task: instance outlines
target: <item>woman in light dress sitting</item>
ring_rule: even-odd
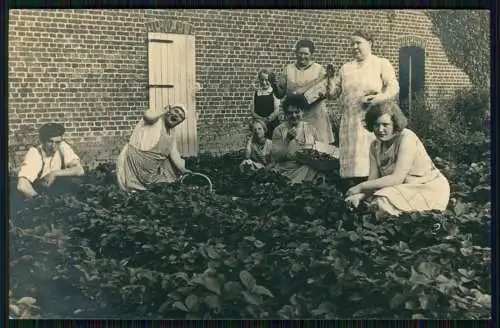
[[[376,139],[371,144],[369,153],[370,167],[368,180],[351,187],[348,191],[346,201],[354,207],[358,207],[361,201],[365,201],[369,209],[374,211],[379,219],[400,215],[405,212],[426,211],[433,210],[444,211],[448,204],[450,196],[450,187],[446,178],[435,166],[418,136],[412,131],[406,128],[407,120],[398,105],[393,100],[370,106],[366,114],[365,121],[367,131],[374,132]]]
[[[296,152],[302,149],[312,149],[316,141],[318,141],[318,132],[311,124],[303,120],[302,97],[293,94],[287,96],[283,102],[282,106],[286,117],[286,121],[275,128],[273,134],[271,156],[271,162],[268,168],[288,178],[292,184],[299,183],[306,181],[313,181],[321,175],[314,169],[296,160]]]
[[[128,143],[123,148],[117,160],[116,167],[117,178],[119,187],[125,191],[145,190],[153,184],[162,183],[171,183],[177,181],[183,174],[191,172],[185,168],[185,162],[180,156],[172,129],[183,122],[186,116],[186,110],[183,105],[179,105],[167,106],[162,109],[150,109],[145,112],[142,118],[135,127]]]
[[[272,141],[266,138],[267,130],[267,125],[265,121],[258,119],[253,119],[249,125],[251,133],[247,141],[245,152],[245,158],[240,165],[241,171],[250,170],[258,170],[264,168],[270,161],[270,156],[272,145]]]

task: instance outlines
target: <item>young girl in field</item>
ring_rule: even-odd
[[[248,138],[246,147],[245,152],[245,160],[239,165],[242,170],[248,169],[253,170],[257,170],[265,167],[269,162],[270,158],[270,154],[272,146],[272,141],[266,138],[267,128],[266,123],[263,121],[258,119],[254,119],[249,123],[250,130],[252,134]]]
[[[273,89],[270,84],[269,79],[269,72],[266,70],[261,70],[258,74],[259,87],[255,92],[252,98],[251,109],[252,118],[264,121],[266,125],[266,138],[271,139],[273,130],[279,125],[280,101],[273,93]]]

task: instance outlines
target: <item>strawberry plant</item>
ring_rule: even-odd
[[[397,219],[378,223],[370,213],[352,212],[345,206],[336,175],[329,176],[323,184],[308,183],[289,186],[283,178],[270,172],[241,173],[238,167],[242,154],[237,152],[217,157],[208,155],[187,159],[187,167],[210,176],[215,192],[178,184],[156,186],[150,191],[125,194],[116,187],[113,164],[102,164],[89,172],[84,184],[72,194],[50,198],[44,196],[20,204],[10,215],[10,260],[11,316],[70,317],[214,319],[227,318],[285,319],[388,318],[489,319],[491,309],[490,248],[490,176],[489,159],[483,158],[475,163],[453,163],[437,158],[435,163],[451,181],[452,199],[446,212],[408,213]],[[32,308],[20,308],[27,301]]]

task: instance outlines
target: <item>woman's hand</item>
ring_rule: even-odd
[[[384,99],[379,95],[381,94],[370,94],[372,95],[368,95],[364,96],[363,101],[364,104],[368,107],[374,105],[380,104]]]
[[[357,185],[352,187],[346,192],[346,196],[350,196],[362,193],[362,188],[361,190],[360,184]]]
[[[344,200],[349,208],[354,209],[354,208],[358,208],[362,200],[364,199],[365,195],[361,193],[357,193],[359,194],[354,194],[349,196]]]

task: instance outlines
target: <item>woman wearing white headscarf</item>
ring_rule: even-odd
[[[143,117],[136,126],[130,138],[129,143],[124,146],[117,160],[116,169],[118,184],[122,190],[128,191],[135,190],[145,190],[151,185],[159,183],[171,183],[177,181],[181,176],[190,171],[185,168],[185,164],[178,151],[175,138],[171,130],[185,120],[186,115],[186,111],[183,105],[175,105],[171,106],[166,106],[163,110],[150,109],[145,112]]]

